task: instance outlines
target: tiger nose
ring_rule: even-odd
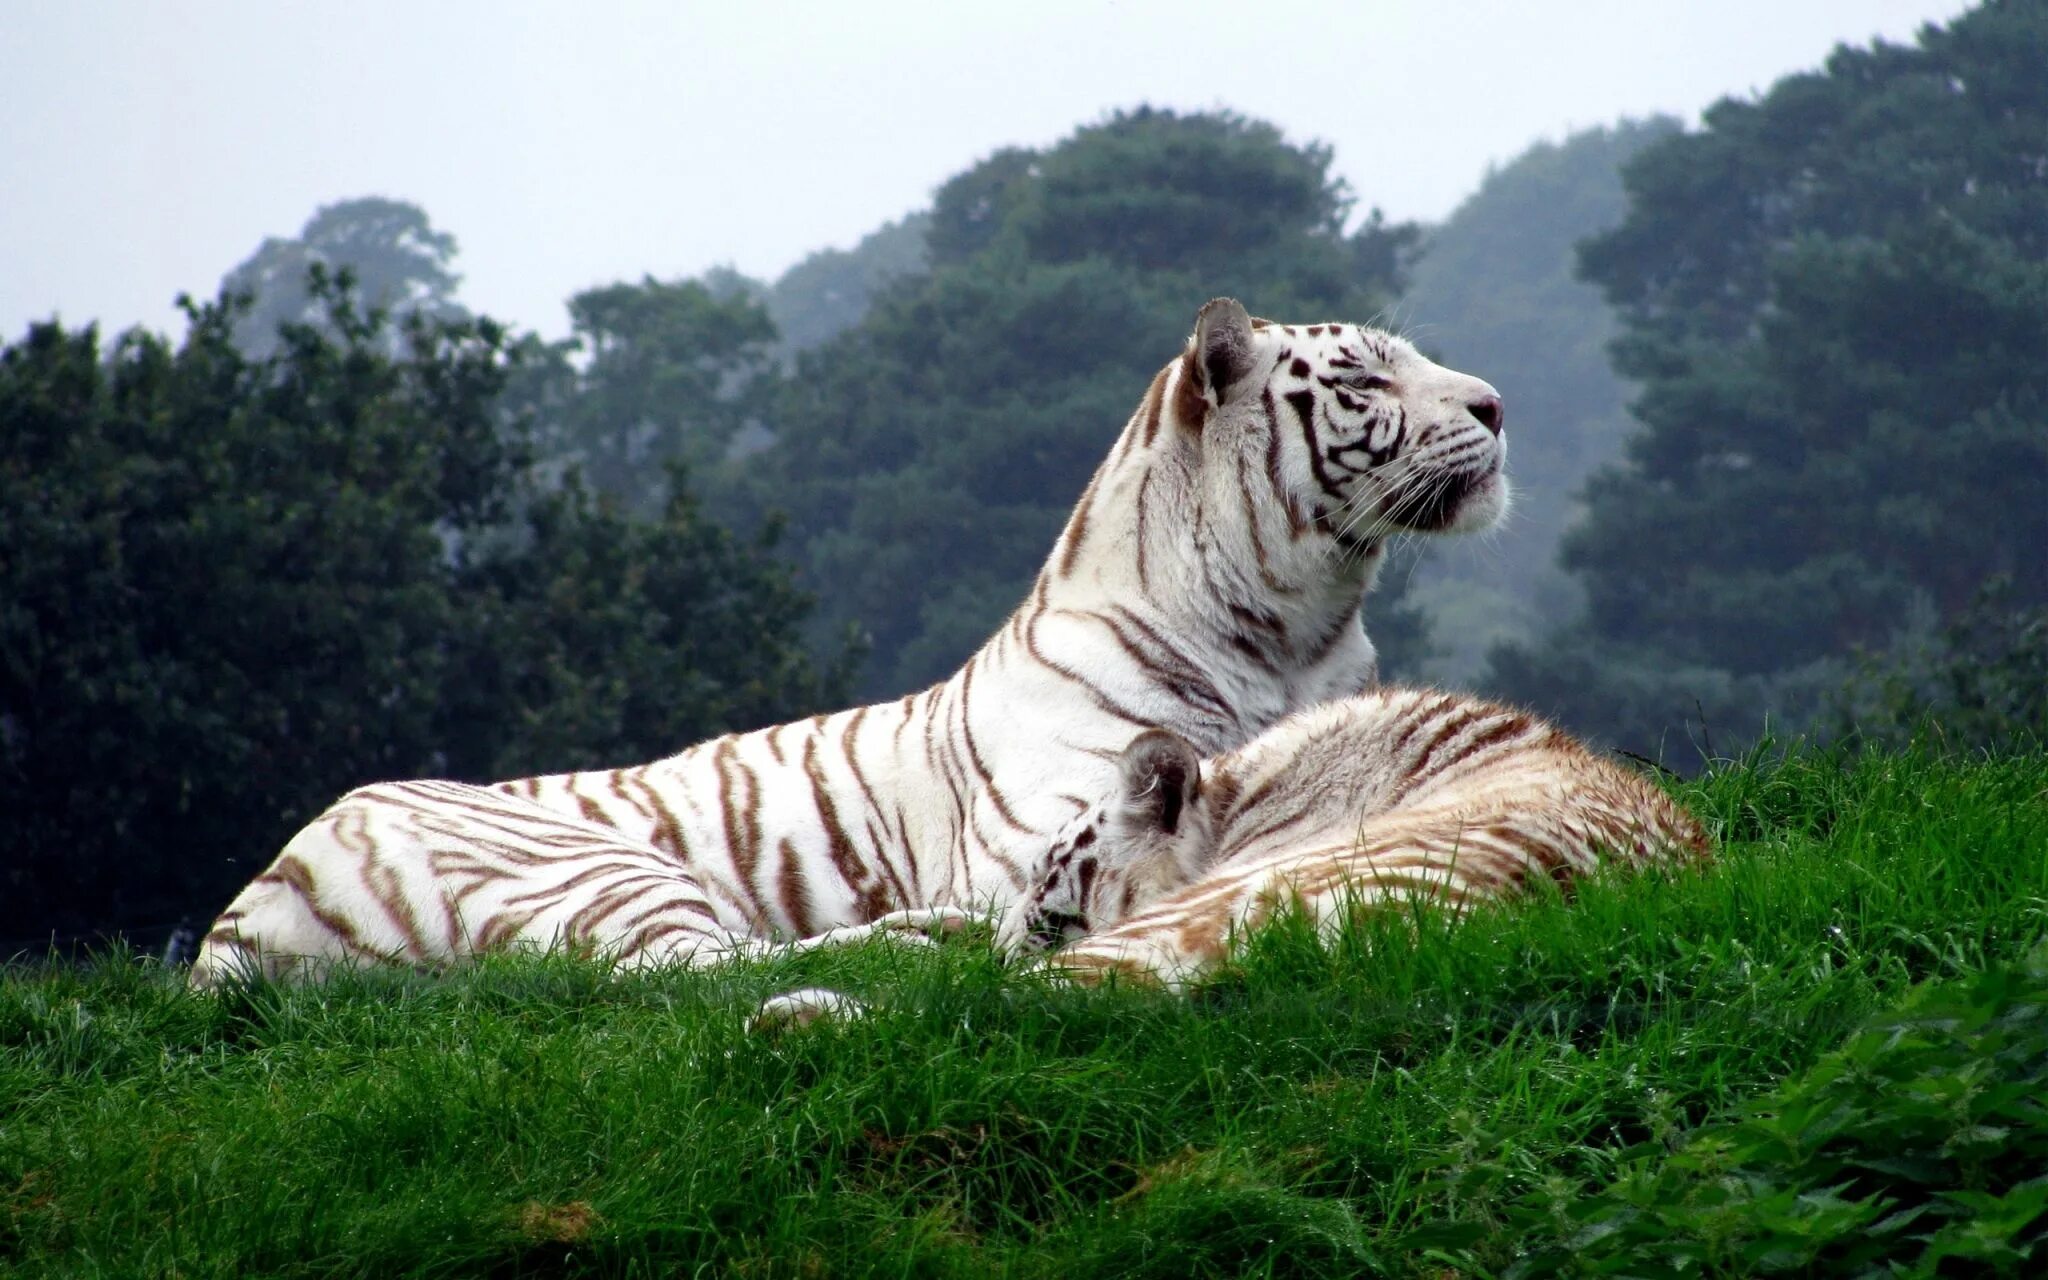
[[[1469,412],[1495,435],[1499,435],[1503,431],[1504,413],[1502,398],[1497,394],[1489,393],[1470,400],[1467,406]]]

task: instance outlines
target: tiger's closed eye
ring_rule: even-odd
[[[1356,375],[1345,380],[1345,385],[1356,389],[1374,391],[1388,390],[1393,387],[1392,379],[1379,375]]]

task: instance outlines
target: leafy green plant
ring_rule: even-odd
[[[1930,1276],[1955,1273],[1953,1264],[2008,1273],[2048,1255],[2048,944],[2021,961],[1926,985],[1897,1008],[1878,1015],[1812,1069],[1743,1108],[1739,1118],[1679,1135],[1669,1130],[1621,1155],[1614,1179],[1595,1190],[1555,1181],[1514,1203],[1508,1224],[1541,1242],[1506,1270],[1507,1277],[1797,1274]]]
[[[1845,737],[1896,745],[1917,735],[1954,750],[1994,750],[2048,739],[2048,605],[2023,607],[2013,599],[2010,580],[1995,577],[1983,586],[1972,604],[1946,625],[1937,640],[1906,643],[1886,652],[1861,656],[1856,675],[1836,699],[1837,732]]]

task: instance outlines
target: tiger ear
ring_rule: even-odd
[[[1120,758],[1121,790],[1125,818],[1138,828],[1170,836],[1178,833],[1185,811],[1197,800],[1200,790],[1200,758],[1186,740],[1171,732],[1152,728],[1132,739]]]
[[[1196,388],[1212,407],[1222,405],[1233,386],[1241,382],[1251,373],[1254,364],[1253,327],[1247,311],[1235,298],[1215,298],[1203,306],[1197,316],[1189,366]]]

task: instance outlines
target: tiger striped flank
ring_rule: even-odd
[[[1026,891],[1048,840],[1115,779],[1120,749],[1141,728],[1161,725],[1205,753],[1233,749],[1296,709],[1370,686],[1376,662],[1358,615],[1394,532],[1446,533],[1489,526],[1506,504],[1500,399],[1486,383],[1431,363],[1398,338],[1350,325],[1299,327],[1254,322],[1234,300],[1204,306],[1183,352],[1160,371],[1083,495],[1023,604],[952,679],[899,700],[713,740],[652,763],[480,785],[384,783],[352,791],[298,834],[216,923],[194,968],[201,985],[238,966],[285,973],[302,958],[438,963],[512,940],[539,945],[549,938],[680,964],[729,954],[739,940],[794,940],[871,924],[894,913],[998,908]],[[503,850],[542,846],[560,856],[515,866]]]

